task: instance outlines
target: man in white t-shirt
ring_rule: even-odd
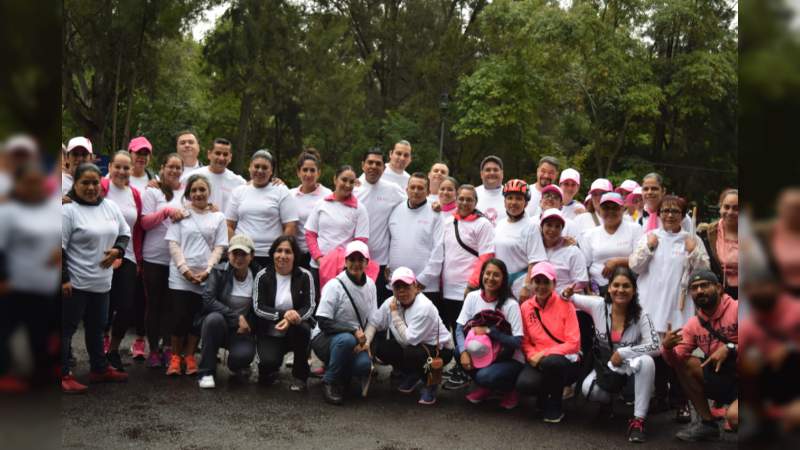
[[[176,151],[180,156],[184,165],[183,175],[187,177],[196,170],[201,168],[202,166],[198,158],[200,151],[200,144],[194,132],[187,130],[178,133],[176,139]]]
[[[449,168],[445,163],[437,162],[432,165],[428,174],[429,190],[428,201],[433,202],[438,200],[438,194],[440,185],[445,178],[449,176]]]
[[[368,212],[370,228],[368,244],[371,257],[381,268],[376,283],[379,304],[391,295],[386,287],[387,281],[384,273],[389,260],[389,254],[390,240],[388,224],[390,216],[395,207],[405,201],[405,193],[397,184],[382,179],[385,165],[381,149],[376,148],[366,151],[362,160],[363,182],[354,190],[354,194],[358,201],[364,205]]]
[[[396,183],[401,189],[405,190],[410,176],[405,170],[411,162],[412,158],[412,148],[410,143],[405,140],[399,140],[394,146],[389,155],[389,163],[381,178],[383,180]]]
[[[94,156],[91,142],[85,137],[74,137],[68,142],[67,151],[68,173],[62,173],[62,196],[67,194],[73,186],[73,177],[78,166],[84,163],[92,161]]]
[[[491,223],[494,226],[498,220],[506,218],[505,203],[502,193],[503,179],[503,161],[497,155],[489,155],[482,160],[480,166],[480,174],[483,185],[477,187],[476,191],[478,199],[476,209],[482,212]]]
[[[537,215],[541,212],[540,207],[540,202],[543,189],[547,186],[555,183],[558,178],[559,170],[559,162],[555,157],[549,156],[543,156],[539,161],[537,167],[537,179],[535,183],[530,183],[533,188],[531,191],[531,198],[527,208],[528,215],[532,217]]]
[[[563,217],[573,220],[580,214],[586,212],[585,208],[582,203],[575,198],[580,190],[580,173],[576,170],[572,168],[567,168],[560,174],[559,185],[563,194],[563,202],[562,211]]]
[[[209,204],[215,206],[219,211],[223,212],[227,210],[227,206],[232,192],[236,187],[246,184],[245,179],[226,168],[231,163],[232,157],[231,142],[221,137],[214,140],[212,148],[208,152],[209,165],[196,170],[187,174],[185,170],[181,178],[181,183],[185,183],[189,179],[191,175],[201,175],[205,177],[209,180],[211,192],[209,199]]]

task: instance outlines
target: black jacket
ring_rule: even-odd
[[[194,327],[199,329],[203,321],[207,315],[213,312],[217,312],[221,313],[229,327],[238,329],[239,315],[228,306],[228,302],[230,298],[233,289],[234,271],[233,267],[227,262],[216,264],[209,274],[202,296],[202,305],[201,309],[195,317],[194,322]],[[261,268],[254,260],[248,268],[253,275],[255,287],[256,275]],[[245,317],[252,328],[255,318],[250,307]]]
[[[270,264],[258,273],[254,280],[254,306],[253,311],[256,317],[256,332],[260,335],[268,335],[277,323],[283,319],[283,313],[275,308],[275,302],[277,283],[274,267]],[[299,313],[303,321],[312,322],[315,309],[315,285],[313,277],[310,271],[301,267],[296,267],[291,275],[291,284],[292,308]]]

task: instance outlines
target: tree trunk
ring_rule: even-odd
[[[119,51],[115,75],[115,81],[114,94],[112,108],[112,142],[111,144],[112,148],[115,148],[117,141],[117,130],[118,108],[119,97],[120,75],[122,59],[122,53],[123,52]]]
[[[235,144],[233,149],[234,157],[234,165],[233,170],[239,171],[244,168],[245,152],[248,142],[249,120],[253,110],[254,105],[252,93],[245,93],[242,98],[240,106],[240,113]]]
[[[130,122],[132,113],[133,105],[133,100],[135,88],[135,84],[136,72],[135,66],[132,66],[130,70],[129,77],[128,98],[126,115],[124,133],[122,144],[120,148],[124,148],[130,139]],[[111,151],[113,152],[117,150],[117,148],[112,148]],[[113,142],[112,145],[116,145]]]

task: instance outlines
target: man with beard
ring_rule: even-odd
[[[541,211],[540,204],[543,189],[547,186],[557,182],[559,174],[559,162],[555,157],[549,156],[544,156],[538,161],[537,172],[537,179],[535,183],[532,183],[533,189],[531,189],[531,200],[528,204],[527,209],[528,216],[537,216]]]
[[[689,291],[697,310],[696,315],[690,318],[682,329],[672,330],[670,324],[662,342],[662,356],[675,370],[682,387],[696,409],[701,421],[692,423],[675,435],[680,439],[686,441],[717,440],[720,436],[720,429],[711,413],[707,398],[723,404],[732,404],[738,399],[738,378],[736,367],[738,344],[738,302],[723,292],[720,282],[714,273],[703,268],[692,273],[689,279]],[[702,360],[692,355],[696,349],[701,349],[704,355]]]

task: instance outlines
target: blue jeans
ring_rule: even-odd
[[[330,352],[326,365],[326,370],[322,381],[329,384],[337,383],[342,384],[348,384],[352,376],[360,377],[368,375],[371,367],[371,361],[367,352],[360,352],[354,355],[353,350],[357,343],[357,340],[353,334],[347,333],[340,333],[331,337],[329,346]]]
[[[498,391],[505,392],[509,392],[514,389],[517,381],[517,377],[523,368],[523,364],[515,360],[505,360],[507,361],[496,362],[486,367],[471,371],[471,376],[479,386]]]
[[[109,307],[109,292],[97,293],[82,291],[73,289],[71,297],[62,297],[62,326],[61,353],[62,375],[70,374],[69,361],[71,342],[72,338],[77,330],[81,320],[84,319],[84,329],[85,345],[89,355],[91,372],[102,373],[108,368],[108,363],[103,351],[103,332],[107,322]]]

